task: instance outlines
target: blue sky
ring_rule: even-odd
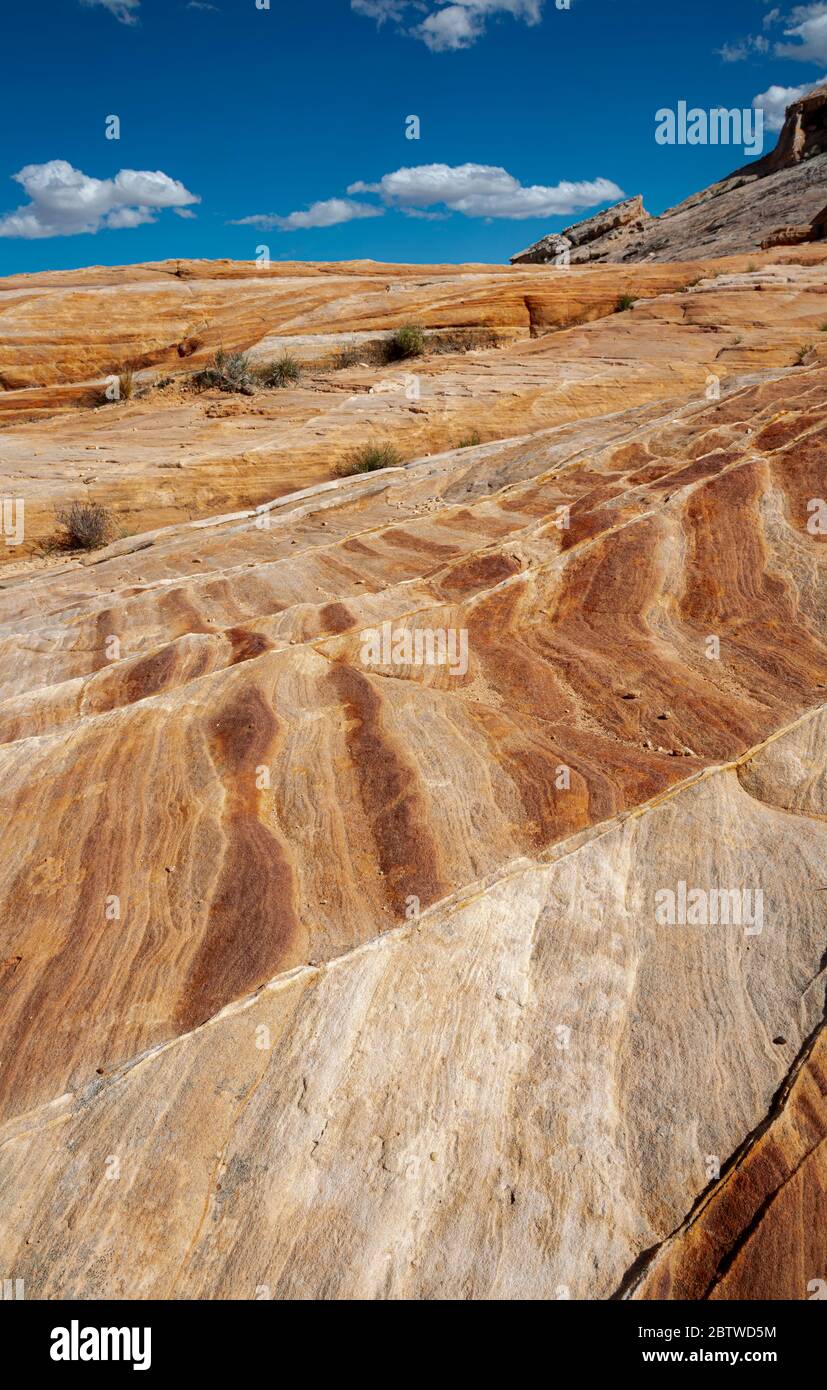
[[[264,10],[253,0],[42,0],[6,7],[0,73],[0,273],[188,257],[252,258],[263,243],[275,259],[501,262],[548,230],[558,230],[621,191],[643,194],[649,211],[658,212],[745,162],[742,150],[716,146],[661,146],[654,141],[655,112],[684,100],[697,107],[748,108],[762,92],[775,119],[789,93],[827,75],[827,2],[795,6],[750,0],[570,0],[470,0],[275,0]],[[106,117],[120,118],[120,140],[106,140]],[[420,117],[420,140],[406,139],[406,117]]]

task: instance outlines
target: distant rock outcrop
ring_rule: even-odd
[[[544,237],[539,241],[523,251],[510,258],[511,264],[538,264],[558,262],[565,258],[572,248],[572,242],[564,235],[552,233]]]
[[[825,235],[823,213],[827,175],[827,83],[790,105],[776,148],[760,160],[748,164],[657,217],[646,214],[640,198],[632,199],[565,230],[562,235],[572,242],[570,264],[601,263],[671,262],[700,257],[717,257],[819,239]],[[760,181],[760,197],[754,185]]]
[[[644,209],[642,194],[619,203],[565,229],[563,234],[577,247],[605,238],[610,238],[612,234],[622,231],[628,232],[641,230],[650,219],[650,214]]]
[[[798,100],[787,108],[784,125],[775,148],[759,162],[751,164],[736,172],[732,177],[742,174],[763,177],[781,170],[794,167],[802,162],[827,153],[827,82]]]
[[[541,263],[559,262],[575,248],[584,246],[595,241],[605,241],[625,233],[642,230],[650,217],[643,206],[642,196],[638,195],[603,210],[592,217],[567,227],[562,234],[552,233],[545,236],[525,250],[510,258],[512,264]]]

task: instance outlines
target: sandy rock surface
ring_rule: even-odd
[[[363,298],[389,268],[310,268],[297,288],[281,267],[265,290],[253,269],[188,267],[160,282],[158,267],[92,272],[32,278],[31,315],[69,295],[84,315],[97,295],[128,303],[131,331],[146,335],[159,302],[175,317],[182,285],[220,305],[228,342],[255,349],[286,336],[384,331],[434,305],[428,327],[455,326],[464,295],[483,326],[514,329],[507,346],[416,359],[421,399],[374,388],[402,371],[354,367],[266,397],[147,397],[95,411],[62,402],[55,358],[29,361],[30,383],[5,390],[0,465],[38,527],[54,505],[85,487],[138,529],[91,555],[9,555],[0,586],[0,1262],[26,1282],[27,1297],[571,1298],[802,1297],[825,1272],[823,1077],[827,855],[827,537],[813,521],[827,492],[827,251],[809,247],[742,260],[635,271],[636,306],[615,313],[616,273],[398,267],[403,302],[385,318]],[[404,444],[404,467],[333,479],[335,452],[379,434]],[[105,440],[99,476],[80,484],[76,454]],[[4,312],[26,338],[25,286],[13,284]],[[104,328],[85,339],[95,372],[106,371]],[[163,472],[175,439],[190,462]],[[455,447],[475,427],[482,442]]]

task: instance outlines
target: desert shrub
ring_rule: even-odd
[[[254,394],[255,388],[254,373],[248,355],[240,352],[228,353],[222,348],[215,353],[213,364],[194,375],[193,382],[201,389],[213,387],[229,392],[237,392],[248,395]]]
[[[383,366],[422,354],[427,349],[429,353],[440,354],[465,352],[478,348],[494,348],[500,345],[501,337],[492,330],[484,328],[452,329],[433,333],[426,340],[424,330],[414,325],[409,325],[396,331],[390,338],[367,340],[359,344],[350,344],[338,353],[333,365],[338,370],[358,365]]]
[[[407,324],[396,330],[386,344],[386,360],[390,362],[402,360],[421,355],[425,348],[425,336],[424,331],[420,326],[413,324]]]
[[[477,446],[482,442],[478,431],[474,430],[471,435],[463,438],[459,442],[455,447],[461,449]]]
[[[814,349],[814,344],[808,344],[800,347],[797,352],[796,357],[796,361],[797,365],[804,365],[807,357]]]
[[[57,510],[56,517],[59,526],[63,528],[64,535],[59,538],[63,548],[72,549],[95,550],[106,544],[113,534],[114,525],[112,517],[108,510],[100,504],[92,502],[81,502],[75,501],[68,506]]]
[[[476,349],[484,349],[498,347],[501,340],[499,335],[493,330],[482,328],[478,329],[453,329],[433,335],[428,342],[428,351],[439,354],[444,353],[466,352]]]
[[[124,400],[128,400],[132,398],[136,387],[134,369],[130,366],[126,366],[118,376],[119,392],[119,399]]]
[[[403,460],[392,444],[386,443],[367,443],[352,451],[338,466],[336,470],[338,476],[346,476],[371,472],[390,467],[399,467]]]
[[[632,307],[635,302],[635,296],[629,293],[623,293],[618,298],[616,306],[616,313],[624,312]]]
[[[278,359],[257,369],[256,376],[261,385],[271,388],[285,388],[290,385],[298,383],[301,376],[301,366],[298,360],[292,355],[284,352]]]

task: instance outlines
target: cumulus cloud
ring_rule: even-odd
[[[286,216],[271,214],[257,214],[232,221],[230,225],[253,226],[262,230],[274,230],[289,231],[328,227],[360,219],[382,216],[385,209],[371,205],[356,202],[348,198],[333,198],[315,202],[306,211],[295,211]]]
[[[468,163],[460,166],[433,164],[401,169],[386,175],[376,184],[357,182],[347,189],[348,194],[378,194],[388,206],[405,212],[441,208],[470,217],[496,218],[518,220],[534,217],[547,218],[569,214],[608,201],[615,201],[626,196],[616,183],[604,178],[578,182],[563,181],[553,186],[536,185],[524,186],[502,167]]]
[[[776,43],[775,53],[778,57],[807,62],[827,62],[827,2],[796,6],[786,21],[791,26],[784,30],[785,38],[798,41],[790,43]]]
[[[541,22],[544,0],[351,0],[351,8],[357,13],[373,19],[380,25],[392,20],[409,35],[420,39],[434,52],[453,51],[470,47],[484,34],[488,20],[505,14],[531,25]]]
[[[764,123],[767,130],[776,132],[781,130],[783,126],[787,107],[827,81],[827,74],[817,82],[801,86],[785,87],[774,85],[754,98],[752,104],[753,108],[764,110]]]
[[[160,171],[121,170],[113,179],[101,180],[88,176],[64,160],[54,160],[47,163],[28,165],[11,177],[21,185],[30,201],[0,218],[0,237],[34,239],[97,232],[102,229],[125,229],[156,221],[155,212],[166,208],[179,209],[201,201],[179,182]]]
[[[138,12],[140,8],[140,0],[80,0],[86,8],[99,7],[105,8],[122,23],[128,25],[136,25],[138,21]]]

